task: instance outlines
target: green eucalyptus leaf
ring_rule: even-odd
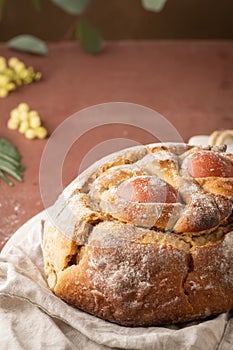
[[[100,34],[94,26],[87,20],[83,18],[80,18],[78,23],[77,32],[77,38],[79,39],[81,46],[85,52],[95,54],[100,52],[102,48],[102,38]]]
[[[158,12],[162,10],[167,0],[142,0],[142,4],[145,9],[148,10],[156,12]]]
[[[72,15],[78,15],[82,13],[89,2],[89,0],[52,0],[52,2],[66,12]]]
[[[34,6],[37,11],[40,11],[41,7],[41,1],[39,0],[32,0]]]
[[[44,41],[43,41],[36,37],[31,35],[20,35],[13,38],[7,42],[7,46],[12,49],[28,52],[39,55],[44,55],[44,56],[48,54],[48,50],[47,46]]]
[[[5,175],[8,175],[20,182],[24,181],[23,180],[22,176],[22,172],[24,168],[20,163],[20,159],[21,157],[14,145],[10,143],[10,142],[3,138],[0,138],[0,179],[6,182],[9,186],[13,186],[13,185],[12,181]]]
[[[22,169],[23,171],[21,164],[20,166],[18,159],[17,161],[14,157],[7,155],[9,154],[0,153],[0,161],[3,160],[4,160],[15,166],[15,167],[20,170]]]
[[[2,15],[4,6],[5,0],[0,0],[0,21],[2,19]]]
[[[0,154],[3,155],[3,154],[13,158],[17,161],[19,161],[21,157],[19,153],[15,147],[15,146],[5,139],[4,138],[0,138]]]
[[[22,177],[20,173],[19,173],[12,167],[8,164],[3,163],[5,162],[0,161],[0,169],[1,171],[6,173],[15,179],[20,182],[22,182]]]

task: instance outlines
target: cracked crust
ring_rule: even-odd
[[[233,255],[233,227],[232,204],[233,179],[220,177],[195,179],[189,176],[182,167],[184,160],[191,154],[203,149],[182,144],[157,144],[138,147],[122,151],[102,160],[89,169],[71,184],[65,191],[65,200],[60,198],[54,206],[55,225],[49,221],[44,223],[43,246],[45,270],[49,286],[58,297],[85,311],[109,321],[128,326],[149,326],[189,321],[228,311],[233,308],[233,271],[232,267]],[[123,205],[113,193],[123,180],[142,175],[155,175],[160,177],[179,191],[180,198],[178,203],[127,203]],[[207,151],[220,153],[225,157],[224,148],[204,147]]]

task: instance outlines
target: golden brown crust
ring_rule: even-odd
[[[201,314],[204,309],[207,315],[228,311],[233,308],[232,294],[233,286],[233,270],[232,266],[233,256],[233,232],[230,232],[225,236],[223,241],[219,241],[211,245],[208,244],[200,247],[197,247],[192,251],[193,267],[186,280],[185,287],[189,300],[193,307],[196,314]]]
[[[233,241],[232,206],[233,178],[211,177],[193,178],[183,165],[190,154],[200,151],[203,148],[177,144],[166,145],[156,144],[129,149],[113,155],[93,166],[71,184],[65,191],[65,197],[59,199],[54,208],[53,223],[46,222],[44,226],[43,253],[48,284],[55,294],[74,306],[101,318],[123,325],[134,326],[143,326],[183,322],[227,311],[233,308]],[[119,197],[118,186],[125,180],[142,176],[158,176],[181,193],[176,203],[150,203],[125,200]],[[231,160],[220,148],[204,147],[207,152],[216,152]]]
[[[233,179],[229,178],[210,177],[206,178],[195,178],[198,183],[205,191],[216,194],[226,197],[230,198],[232,202],[233,200],[232,181],[232,180]]]

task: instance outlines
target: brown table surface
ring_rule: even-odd
[[[128,42],[107,42],[103,53],[97,56],[91,56],[82,52],[77,43],[71,42],[58,43],[49,45],[50,54],[46,57],[41,57],[10,51],[0,44],[0,55],[7,57],[16,56],[22,59],[28,65],[32,65],[43,74],[43,80],[37,83],[20,88],[4,99],[0,99],[0,137],[4,137],[11,141],[15,144],[22,155],[22,162],[26,169],[23,183],[16,183],[12,189],[0,181],[0,249],[21,225],[43,209],[39,186],[39,168],[42,152],[46,144],[46,140],[26,140],[22,135],[15,131],[8,130],[6,124],[10,111],[21,102],[27,102],[32,109],[38,110],[47,128],[51,134],[60,123],[74,113],[86,107],[104,102],[117,101],[133,102],[155,109],[172,123],[186,142],[192,135],[203,134],[208,134],[217,129],[225,129],[232,128],[233,120],[233,42],[168,41],[150,42]],[[77,159],[84,155],[93,137],[98,139],[98,131],[94,136],[84,138],[79,146],[70,158],[65,169],[64,185],[68,183],[75,175],[76,170],[73,165]],[[144,136],[143,143],[150,142],[150,137]]]

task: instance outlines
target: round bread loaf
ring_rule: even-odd
[[[200,147],[183,144],[153,144],[134,147],[113,154],[97,162],[78,177],[66,188],[53,207],[54,218],[43,223],[43,251],[45,271],[50,289],[59,297],[82,310],[109,321],[128,326],[143,326],[169,324],[205,318],[211,315],[229,311],[233,308],[233,155],[226,153],[225,147]]]

